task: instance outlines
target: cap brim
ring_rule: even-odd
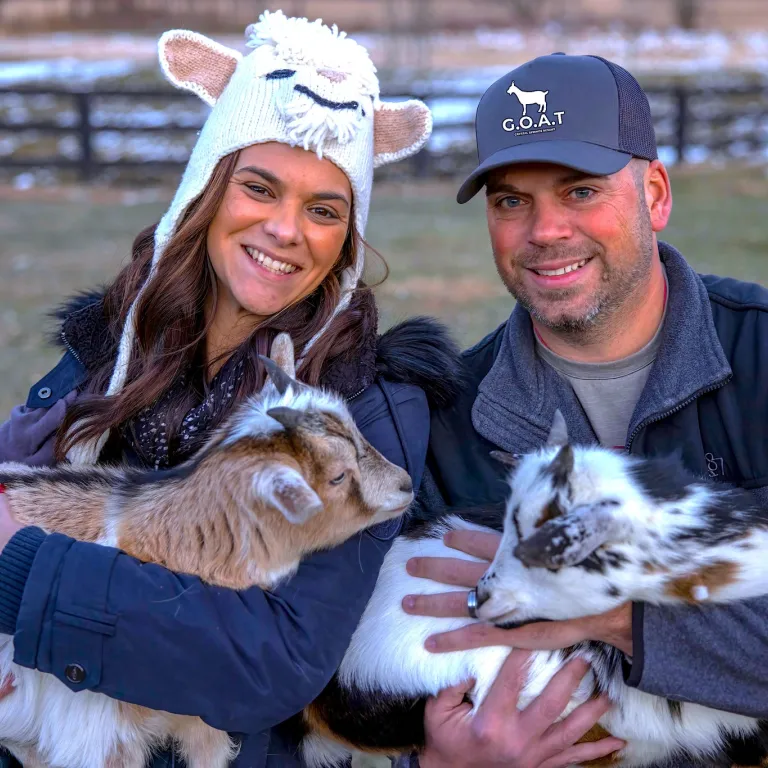
[[[608,175],[617,172],[626,166],[632,158],[631,154],[584,142],[561,140],[542,140],[504,148],[491,155],[472,172],[459,189],[456,200],[461,204],[468,202],[485,184],[485,174],[492,170],[500,167],[528,162],[542,162],[560,165],[590,174],[599,175]]]

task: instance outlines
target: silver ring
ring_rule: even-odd
[[[475,587],[468,592],[467,599],[467,607],[470,617],[474,619],[478,619],[477,610],[478,605],[477,600],[477,591]]]

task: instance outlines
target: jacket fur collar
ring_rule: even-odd
[[[413,384],[422,388],[432,406],[445,406],[455,397],[462,379],[460,353],[445,326],[432,318],[418,317],[406,321],[379,335],[377,331],[378,312],[372,292],[365,290],[357,294],[350,307],[360,313],[365,328],[360,345],[333,359],[324,373],[322,385],[346,397],[351,397],[370,386],[379,375],[395,383]],[[116,357],[118,339],[112,334],[103,312],[104,291],[91,291],[74,295],[53,313],[59,325],[54,343],[70,351],[90,374]]]

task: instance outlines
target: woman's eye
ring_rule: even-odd
[[[270,191],[267,188],[257,184],[250,183],[246,184],[247,188],[256,194],[261,195],[269,195]]]
[[[332,485],[337,485],[341,484],[344,480],[346,475],[346,473],[341,473],[340,475],[330,481],[331,486]]]
[[[322,218],[330,219],[339,218],[334,212],[329,209],[320,207],[315,207],[309,210],[313,213],[317,215]]]

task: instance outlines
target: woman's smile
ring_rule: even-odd
[[[244,245],[243,249],[248,259],[258,268],[263,272],[270,276],[279,278],[291,275],[301,270],[301,267],[288,261],[281,260],[271,252],[252,246]]]

